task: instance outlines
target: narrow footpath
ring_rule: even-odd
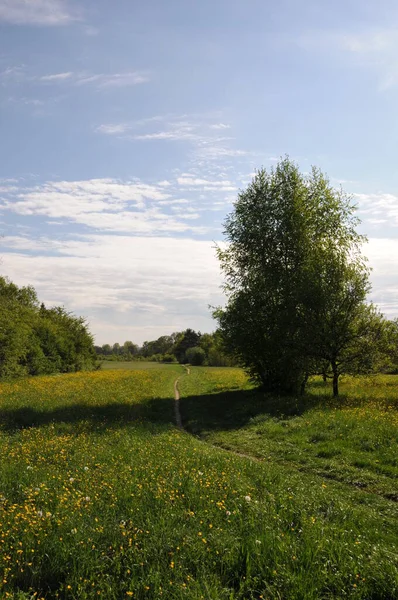
[[[178,383],[184,375],[190,375],[190,367],[184,366],[186,373],[177,378],[174,383],[174,400],[175,418],[177,426],[182,430],[185,431],[182,421],[180,409],[180,393],[178,387]],[[216,449],[220,451],[224,452],[250,460],[254,462],[262,462],[263,459],[247,454],[240,452],[214,444],[205,441],[199,437],[198,439],[203,443]]]
[[[182,375],[176,379],[174,383],[174,397],[175,401],[174,403],[175,413],[175,417],[177,426],[181,429],[183,429],[182,421],[181,417],[180,408],[180,395],[178,387],[178,383],[181,378],[184,375]],[[190,373],[190,368],[185,366],[184,368],[186,369],[186,374],[189,375]]]

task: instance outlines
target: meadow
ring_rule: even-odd
[[[175,367],[176,365],[172,363],[166,363],[139,361],[113,361],[105,360],[101,362],[101,370],[136,370],[169,369]]]
[[[280,398],[266,398],[251,386],[241,369],[193,368],[189,376],[178,364],[156,369],[118,370],[24,379],[0,384],[0,597],[18,599],[87,599],[160,598],[206,600],[259,599],[307,600],[353,598],[373,600],[398,598],[396,473],[398,381],[381,376],[372,381],[347,381],[342,387],[343,396],[337,403],[330,400],[330,390],[315,380],[307,396],[292,403]],[[181,410],[186,432],[174,426],[173,384],[180,376]]]

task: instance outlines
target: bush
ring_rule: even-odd
[[[200,366],[204,364],[206,357],[205,351],[201,348],[197,346],[195,347],[189,348],[186,352],[185,357],[186,355],[186,360],[192,365],[196,366]]]

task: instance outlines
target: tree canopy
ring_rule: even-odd
[[[219,249],[218,254],[225,280],[225,289],[228,299],[226,308],[215,311],[224,340],[255,379],[259,380],[267,389],[283,393],[293,393],[303,390],[308,374],[331,368],[334,379],[334,393],[338,394],[338,378],[341,373],[370,369],[369,362],[359,360],[368,346],[381,336],[383,320],[374,307],[366,304],[366,296],[370,288],[369,271],[360,249],[366,238],[356,231],[358,220],[349,196],[331,186],[326,176],[316,167],[307,175],[302,174],[295,163],[285,157],[272,171],[259,170],[247,188],[240,193],[232,211],[225,221],[226,249]]]
[[[83,318],[71,314],[62,307],[47,308],[39,303],[35,290],[29,286],[20,288],[6,278],[0,277],[0,377],[12,377],[63,372],[70,372],[93,368],[96,358],[92,337]]]

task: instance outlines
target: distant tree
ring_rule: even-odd
[[[121,350],[123,355],[128,358],[132,358],[133,356],[137,355],[139,351],[139,347],[131,341],[125,341]]]
[[[206,359],[206,355],[204,349],[198,346],[197,346],[196,347],[192,347],[188,348],[185,354],[185,355],[187,362],[194,366],[200,366],[204,364]]]
[[[111,348],[110,344],[104,344],[102,347],[102,354],[107,355],[113,354],[112,353],[112,346]]]
[[[112,347],[112,353],[117,356],[121,354],[121,347],[119,343],[114,343]]]
[[[193,329],[187,328],[182,334],[182,335],[173,348],[173,352],[179,362],[182,363],[186,362],[186,353],[188,349],[197,346],[199,346],[200,342],[201,336],[200,332],[196,333]]]

